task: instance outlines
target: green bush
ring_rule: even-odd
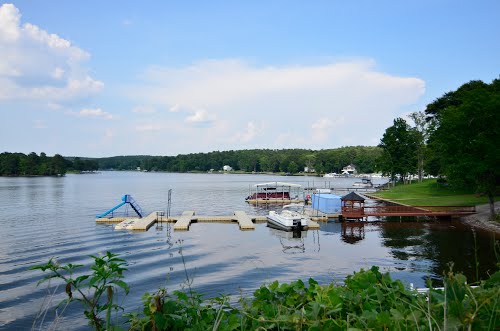
[[[188,279],[188,291],[174,291],[170,294],[165,288],[152,294],[146,293],[143,297],[143,312],[128,313],[127,327],[132,330],[323,330],[498,330],[500,326],[500,272],[497,272],[474,288],[467,284],[465,276],[450,271],[444,277],[444,288],[432,289],[423,294],[405,287],[401,281],[392,279],[388,273],[382,274],[377,266],[367,270],[361,270],[348,276],[343,285],[320,285],[313,279],[309,279],[306,285],[301,279],[288,284],[275,281],[256,290],[252,298],[241,298],[237,304],[231,304],[228,298],[222,295],[208,300],[203,299],[202,295],[192,290]],[[71,275],[74,266],[58,266],[51,261],[46,265],[34,267],[43,271],[49,270],[51,274],[43,279],[59,278],[69,284],[69,301],[73,300],[70,289],[76,289],[81,295],[80,301],[87,305],[84,314],[98,331],[104,327],[99,312],[107,311],[106,330],[117,329],[109,323],[109,309],[120,309],[109,299],[100,305],[100,296],[111,287],[118,286],[128,291],[128,286],[121,281],[124,261],[109,253],[103,258],[95,256],[94,274],[73,279]],[[89,287],[95,289],[94,296],[84,295],[81,287]],[[60,270],[70,271],[70,276],[64,276]]]

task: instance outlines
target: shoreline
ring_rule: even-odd
[[[471,215],[462,217],[459,217],[460,221],[475,228],[482,229],[480,230],[490,231],[496,234],[496,235],[500,235],[500,222],[490,221],[489,218],[490,215],[489,204],[485,204],[481,205],[476,205],[476,214]],[[495,209],[498,215],[500,207],[500,202],[495,202]]]

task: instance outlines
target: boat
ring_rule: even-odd
[[[358,187],[369,188],[373,187],[373,183],[372,183],[371,179],[367,178],[362,178],[362,181],[360,182],[355,182],[351,185],[354,187]]]
[[[302,186],[299,184],[280,182],[270,182],[266,183],[255,184],[250,190],[250,195],[246,197],[245,201],[251,204],[261,204],[280,203],[282,204],[299,203],[303,202],[303,199],[300,199],[301,194]]]
[[[288,231],[298,231],[307,230],[309,223],[309,218],[302,213],[296,210],[304,207],[300,205],[293,204],[284,206],[280,214],[275,211],[269,211],[267,219],[268,226],[281,230]]]

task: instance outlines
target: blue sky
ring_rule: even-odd
[[[28,1],[0,2],[0,151],[58,153],[69,156],[171,155],[218,150],[261,148],[299,148],[322,149],[353,145],[376,145],[394,118],[425,109],[426,104],[466,82],[479,79],[489,83],[500,75],[500,1],[431,1],[70,1]]]

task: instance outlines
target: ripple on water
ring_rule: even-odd
[[[125,279],[132,287],[126,301],[118,297],[128,311],[139,310],[144,292],[153,292],[160,287],[167,287],[170,292],[185,286],[186,272],[193,280],[192,287],[206,296],[227,294],[236,300],[240,293],[249,295],[262,284],[274,281],[286,282],[313,277],[323,284],[342,281],[347,274],[376,264],[396,278],[424,287],[426,278],[438,278],[449,260],[456,259],[455,252],[460,252],[460,256],[470,256],[474,244],[470,229],[451,224],[437,223],[392,224],[384,222],[373,224],[325,224],[320,231],[308,231],[302,238],[291,238],[259,224],[254,231],[240,231],[236,224],[193,224],[188,232],[175,232],[170,224],[144,232],[115,231],[113,225],[95,223],[94,216],[120,203],[122,194],[132,194],[146,212],[166,209],[168,189],[173,189],[171,214],[178,215],[186,210],[193,210],[199,215],[230,215],[236,210],[243,210],[249,214],[266,215],[269,209],[262,206],[252,206],[243,202],[253,183],[275,181],[294,181],[306,186],[327,187],[348,185],[350,179],[310,179],[261,175],[174,174],[125,172],[104,172],[93,176],[68,175],[63,178],[0,178],[0,329],[5,330],[30,328],[41,306],[49,297],[46,289],[54,289],[57,282],[51,283],[51,287],[36,285],[43,275],[40,271],[27,270],[34,265],[45,263],[53,256],[61,263],[83,264],[82,272],[87,272],[92,260],[89,256],[111,251],[126,259],[128,264]],[[74,329],[87,329],[79,307],[71,306],[63,314],[68,317],[61,325]],[[490,238],[479,239],[480,265],[495,268]],[[54,307],[63,296],[64,291],[60,290],[49,306]],[[49,324],[55,316],[52,309],[45,319]],[[467,272],[474,274],[465,263],[457,264]],[[448,249],[451,242],[455,250]]]

